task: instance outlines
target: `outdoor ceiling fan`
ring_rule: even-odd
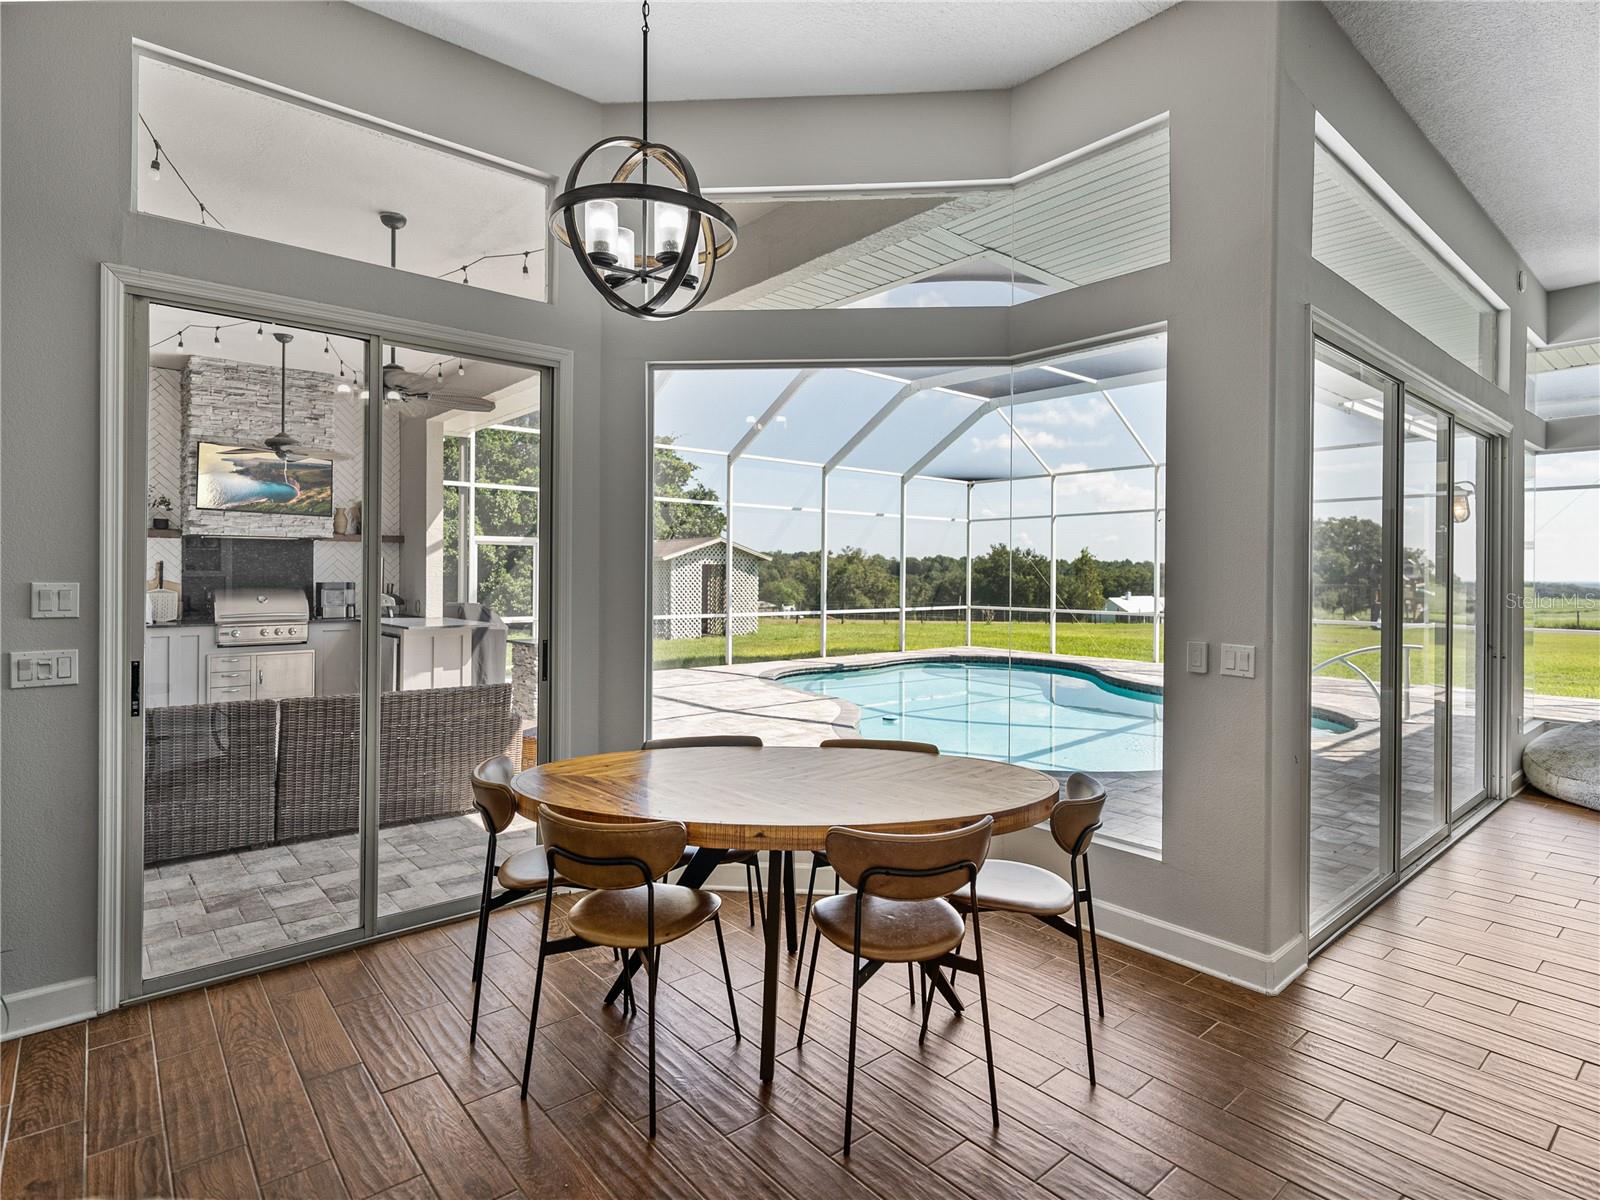
[[[342,461],[348,458],[346,454],[329,448],[310,445],[301,442],[288,433],[286,415],[286,358],[287,346],[293,339],[293,335],[281,330],[274,330],[273,335],[280,345],[280,430],[266,439],[264,444],[273,454],[286,463],[292,460],[315,459],[330,461]]]
[[[496,403],[490,399],[462,394],[434,391],[425,389],[426,372],[410,372],[398,364],[391,348],[391,361],[382,368],[382,379],[385,401],[406,416],[436,417],[452,411],[487,413],[494,411]]]
[[[426,389],[426,371],[411,372],[400,366],[397,360],[397,349],[390,346],[390,361],[381,368],[384,401],[407,416],[436,417],[452,411],[488,413],[495,409],[495,402],[481,397]],[[379,220],[390,232],[390,267],[397,268],[397,232],[406,225],[407,219],[403,214],[391,211],[379,212]]]

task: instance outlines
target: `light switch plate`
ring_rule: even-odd
[[[1187,669],[1190,673],[1207,674],[1209,667],[1208,643],[1203,641],[1187,641]]]
[[[1221,661],[1220,674],[1227,676],[1254,678],[1254,645],[1225,644],[1221,645]]]
[[[76,685],[78,681],[78,651],[74,649],[15,651],[10,653],[10,688],[27,688]]]
[[[75,618],[79,616],[79,584],[75,582],[32,582],[31,587],[32,603],[31,614],[32,618]]]

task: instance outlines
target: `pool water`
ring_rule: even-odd
[[[783,685],[855,703],[861,709],[859,736],[932,742],[944,752],[1017,763],[1042,769],[1111,772],[1157,771],[1161,770],[1163,710],[1161,694],[1116,685],[1087,672],[1068,668],[998,662],[909,662],[869,668],[819,671],[783,676]]]

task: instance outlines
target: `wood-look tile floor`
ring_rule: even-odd
[[[1015,919],[985,920],[1002,1110],[1000,1130],[989,1128],[979,1022],[938,1009],[923,1047],[901,973],[884,971],[864,993],[854,1155],[840,1158],[848,960],[825,950],[805,1052],[792,1049],[799,995],[781,989],[780,1068],[769,1090],[756,1082],[760,941],[744,924],[742,897],[728,897],[728,930],[746,1040],[734,1041],[709,929],[666,952],[660,1006],[661,1128],[653,1145],[643,1137],[645,1025],[597,1004],[612,968],[604,952],[554,959],[548,971],[531,1103],[517,1098],[539,908],[506,909],[494,917],[479,1047],[467,1046],[470,921],[168,999],[6,1044],[0,1066],[0,1124],[6,1128],[0,1195],[351,1197],[637,1197],[777,1198],[1028,1197],[1278,1200],[1553,1200],[1600,1195],[1600,817],[1565,805],[1522,799],[1509,804],[1327,951],[1281,997],[1267,998],[1104,941],[1106,1018],[1095,1027],[1100,1087],[1087,1086],[1075,963],[1056,934]]]

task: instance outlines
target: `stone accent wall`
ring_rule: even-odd
[[[703,568],[706,563],[723,564],[726,560],[726,548],[721,542],[710,544],[666,561],[655,561],[653,568],[653,592],[654,616],[661,618],[653,621],[655,638],[672,640],[722,634],[722,620],[707,622],[695,614],[701,613],[703,600]],[[735,546],[732,578],[733,632],[736,636],[756,632],[758,627],[759,585],[755,557]]]
[[[182,525],[185,533],[225,536],[289,537],[320,537],[332,534],[332,518],[216,512],[195,508],[197,445],[201,440],[257,446],[279,429],[279,372],[277,368],[195,355],[182,373]],[[331,448],[335,443],[335,381],[324,373],[290,369],[286,377],[287,429],[300,441]],[[348,460],[334,464],[335,490],[342,491],[341,473],[351,470]]]

